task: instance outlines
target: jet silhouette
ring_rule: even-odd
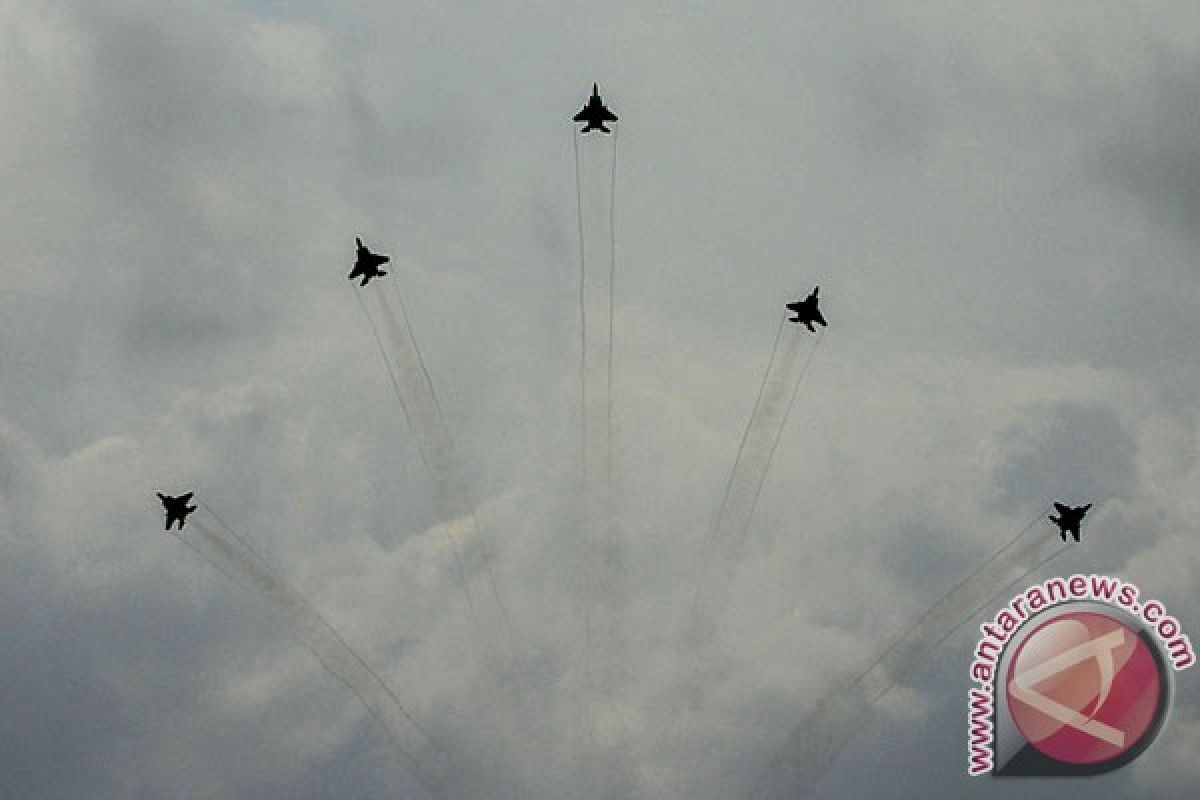
[[[357,251],[356,263],[348,278],[352,280],[357,277],[362,276],[360,286],[366,286],[372,278],[387,276],[387,272],[379,269],[379,266],[390,261],[390,256],[373,253],[363,245],[361,238],[356,237]]]
[[[790,323],[803,323],[810,332],[817,332],[813,326],[814,322],[824,327],[827,323],[818,307],[818,301],[819,285],[804,300],[787,304],[787,309],[795,314],[795,318],[789,318]]]
[[[1080,542],[1080,525],[1083,518],[1091,507],[1091,504],[1073,508],[1055,501],[1054,506],[1059,516],[1050,515],[1049,519],[1055,523],[1060,529],[1060,536],[1064,542],[1067,541],[1067,534],[1071,533],[1075,542]]]
[[[618,117],[605,107],[598,92],[598,85],[593,83],[593,92],[584,108],[572,120],[576,122],[587,122],[581,133],[585,134],[593,130],[599,130],[607,134],[612,132],[604,123],[609,121],[616,122]]]
[[[171,497],[160,493],[156,493],[163,505],[166,515],[166,520],[164,530],[170,530],[173,523],[178,520],[179,530],[183,529],[186,518],[189,514],[197,510],[197,507],[188,505],[193,496],[193,491],[177,497]]]

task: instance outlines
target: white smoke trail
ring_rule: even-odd
[[[231,536],[214,530],[194,518],[188,524],[187,531],[175,533],[176,537],[227,578],[258,597],[283,615],[304,645],[328,673],[349,689],[381,726],[398,750],[407,757],[419,781],[433,797],[442,797],[443,775],[451,771],[445,754],[405,707],[396,694],[370,665],[305,598],[271,570],[240,536],[230,530]],[[199,536],[189,535],[194,530]]]
[[[787,314],[780,319],[780,325],[754,408],[745,429],[708,542],[731,542],[735,547],[744,542],[769,468],[786,423],[801,381],[810,365],[821,338],[819,333],[802,365],[797,362],[807,334],[796,325],[788,331]]]
[[[582,458],[585,491],[594,507],[587,510],[605,514],[609,509],[611,486],[612,349],[615,248],[615,197],[616,137],[574,136],[580,237],[580,302],[581,348],[580,358]],[[604,145],[612,138],[611,151]],[[580,151],[580,138],[585,141]]]
[[[595,746],[597,713],[590,705],[598,700],[607,705],[606,716],[624,727],[615,692],[624,683],[625,659],[625,547],[613,511],[613,464],[612,453],[615,267],[615,194],[618,136],[584,136],[572,131],[575,162],[579,235],[580,391],[581,508],[580,540],[577,552],[584,634],[583,674],[586,685],[582,694],[589,749]]]
[[[474,595],[471,588],[472,572],[465,554],[467,546],[479,551],[484,547],[474,506],[462,475],[459,462],[443,411],[398,293],[392,301],[385,290],[369,291],[376,300],[376,309],[382,322],[383,335],[365,304],[363,308],[374,335],[398,401],[430,477],[436,512],[453,547],[456,568],[471,618],[484,640],[494,645],[493,639],[499,632],[506,648],[512,648],[512,628],[510,616],[500,594],[489,553],[481,554],[479,567],[487,584],[490,602]]]
[[[987,608],[992,606],[1005,594],[1009,592],[1017,585],[1037,572],[1071,548],[1071,544],[1065,544],[1051,552],[982,602],[966,615],[953,627],[948,630],[930,647],[934,650],[960,629],[964,625],[977,618],[980,613]]]
[[[847,686],[839,686],[825,694],[801,724],[797,726],[751,793],[752,800],[784,800],[806,796],[855,734],[869,722],[879,701],[902,679],[923,663],[945,639],[1011,586],[1024,579],[1063,552],[1065,548],[1054,548],[1050,554],[1039,558],[1051,540],[1038,533],[1026,540],[1027,535],[1046,513],[1046,508],[992,555],[979,568],[943,595]]]
[[[766,369],[760,384],[754,407],[744,430],[713,525],[706,539],[692,600],[683,619],[686,669],[695,658],[697,649],[710,645],[717,632],[720,616],[727,603],[730,582],[742,557],[742,551],[764,483],[802,382],[810,367],[821,340],[819,332],[802,362],[799,357],[807,338],[806,331],[790,328],[786,314],[781,317]]]
[[[609,209],[609,251],[608,342],[606,414],[607,439],[605,444],[606,454],[606,482],[609,488],[611,503],[613,462],[612,456],[614,391],[614,359],[615,345],[614,330],[615,308],[615,266],[616,244],[615,215],[617,162],[619,126],[615,126],[612,133],[613,149],[612,164],[610,176]]]

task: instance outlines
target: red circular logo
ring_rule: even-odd
[[[1158,661],[1138,633],[1116,619],[1100,613],[1080,611],[1063,614],[1042,624],[1023,640],[1010,663],[1005,687],[1011,718],[1025,739],[1047,757],[1069,764],[1092,765],[1118,758],[1137,746],[1155,723],[1164,686]]]

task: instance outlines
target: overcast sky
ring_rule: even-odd
[[[1105,503],[1054,572],[1103,571],[1138,582],[1200,636],[1200,461],[1200,10],[1187,2],[753,3],[181,2],[0,0],[0,675],[0,796],[27,798],[420,798],[413,774],[366,710],[295,640],[281,615],[165,535],[155,493],[194,490],[360,649],[449,752],[487,778],[478,795],[517,800],[606,797],[719,800],[743,794],[806,711],[1051,500]],[[624,668],[605,699],[587,696],[572,480],[578,462],[578,237],[571,123],[594,80],[620,118],[615,207],[614,495]],[[1200,782],[1200,687],[1183,672],[1168,728],[1135,765],[1089,782],[1006,782],[965,777],[968,625],[907,679],[817,785],[812,797],[1177,797]],[[480,541],[513,619],[517,664],[498,676],[480,653],[420,457],[347,276],[356,235],[387,254],[480,513]],[[676,620],[698,592],[696,563],[766,364],[783,305],[819,285],[828,323],[769,472],[713,658],[684,670]]]

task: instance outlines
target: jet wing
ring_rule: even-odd
[[[601,111],[602,115],[602,119],[606,121],[618,121],[618,117],[606,108],[602,108]]]
[[[587,121],[587,116],[588,108],[586,105],[580,112],[573,117],[573,121],[578,122],[583,122]]]
[[[818,322],[821,326],[828,326],[824,318],[819,309],[812,311],[812,316],[814,321]]]
[[[1070,508],[1058,502],[1054,502],[1054,506],[1060,515],[1066,514],[1070,512]]]

